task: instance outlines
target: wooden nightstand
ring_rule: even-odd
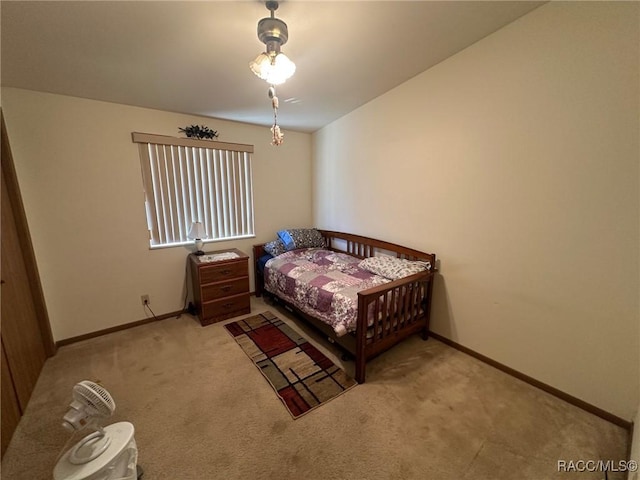
[[[248,262],[249,256],[237,249],[229,249],[209,252],[203,256],[189,255],[194,301],[200,321],[203,326],[244,314],[250,313]],[[210,255],[222,254],[230,252],[237,254],[236,258],[205,262],[200,260]]]

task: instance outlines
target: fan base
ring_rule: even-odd
[[[106,435],[104,431],[97,431],[85,437],[74,446],[69,456],[69,460],[72,464],[77,465],[88,463],[104,453],[111,443],[111,436]]]
[[[75,465],[69,460],[74,447],[64,453],[54,468],[53,475],[54,480],[109,480],[113,479],[124,480],[137,480],[138,476],[137,467],[138,452],[134,437],[134,426],[128,422],[120,422],[104,427],[105,437],[109,437],[111,441],[104,452],[94,459],[82,464]],[[85,441],[86,437],[79,442],[79,444]]]

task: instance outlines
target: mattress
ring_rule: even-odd
[[[264,288],[269,292],[280,297],[294,305],[302,311],[319,319],[331,326],[338,336],[355,331],[357,320],[358,292],[373,287],[390,282],[387,278],[377,275],[359,267],[360,259],[348,255],[319,248],[306,248],[293,250],[269,259],[264,265]]]

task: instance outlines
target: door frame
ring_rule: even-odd
[[[5,122],[3,112],[0,107],[1,139],[1,166],[16,223],[17,234],[23,247],[23,257],[31,289],[38,322],[46,355],[48,357],[55,355],[57,349],[53,337],[41,282],[37,266],[36,258],[30,234],[25,210],[21,195]]]

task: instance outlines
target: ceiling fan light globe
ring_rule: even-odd
[[[280,53],[271,60],[269,56],[265,62],[262,58],[258,64],[258,59],[251,63],[250,67],[253,72],[254,73],[270,85],[279,85],[283,83],[293,75],[296,70],[296,65],[282,53]]]
[[[271,64],[271,60],[269,56],[265,53],[261,53],[256,59],[250,62],[249,66],[252,72],[259,77],[264,79],[263,77],[266,71],[270,68]]]
[[[281,53],[275,57],[274,62],[274,68],[278,70],[284,77],[289,78],[295,73],[296,67],[295,63],[290,60],[285,54]]]

